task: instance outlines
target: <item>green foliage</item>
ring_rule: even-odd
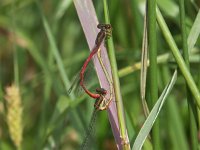
[[[20,149],[26,150],[33,149],[78,149],[83,140],[92,114],[94,101],[88,96],[83,94],[78,96],[73,93],[68,95],[67,91],[72,83],[73,77],[80,69],[89,52],[88,46],[72,0],[54,1],[9,0],[5,1],[0,1],[0,106],[0,149],[5,150],[14,150],[16,148],[10,137],[8,126],[6,120],[7,110],[5,101],[5,89],[13,83],[18,84],[20,89],[23,111],[23,138]],[[157,48],[157,66],[156,76],[151,76],[147,71],[147,80],[156,80],[158,84],[154,90],[158,91],[159,98],[172,76],[174,68],[179,68],[176,82],[171,93],[167,95],[165,103],[159,113],[152,119],[153,123],[158,115],[159,121],[159,129],[160,145],[161,149],[168,149],[175,150],[182,149],[186,150],[192,147],[199,147],[193,137],[198,135],[193,129],[190,122],[189,113],[194,113],[194,122],[193,126],[198,129],[199,119],[199,109],[196,105],[200,105],[199,99],[200,75],[200,65],[199,50],[200,42],[199,38],[200,28],[199,24],[200,20],[199,4],[186,0],[185,15],[182,19],[186,24],[184,31],[185,35],[186,33],[189,56],[190,69],[187,69],[184,59],[180,58],[182,53],[183,45],[180,21],[179,5],[177,1],[167,0],[158,0],[156,5],[160,8],[161,14],[156,15],[158,24],[155,30],[157,38],[153,40]],[[140,95],[140,82],[141,56],[143,29],[143,22],[145,2],[137,0],[126,0],[124,1],[117,0],[108,2],[109,15],[113,30],[112,36],[120,80],[120,88],[123,101],[128,135],[131,148],[145,120]],[[102,111],[97,114],[95,137],[89,142],[94,142],[97,144],[90,144],[96,149],[116,149],[116,145],[106,112]],[[93,1],[100,22],[104,23],[104,8],[102,1]],[[152,149],[155,145],[149,135],[147,139],[144,143],[143,149]],[[188,111],[187,95],[189,89],[193,95],[190,98],[194,105],[193,111]],[[146,94],[147,104],[151,103],[151,94],[150,85],[147,85],[147,93]],[[95,80],[91,85],[90,89],[94,91],[99,80]],[[151,122],[148,129],[151,129]],[[186,88],[187,84],[190,89]]]

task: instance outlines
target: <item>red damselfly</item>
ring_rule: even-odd
[[[84,79],[85,71],[88,65],[88,64],[96,53],[97,53],[100,47],[100,46],[105,39],[107,37],[111,36],[112,30],[112,28],[110,24],[98,24],[97,27],[98,28],[100,29],[100,32],[99,32],[95,41],[95,45],[89,56],[87,58],[83,65],[79,74],[79,78],[75,80],[78,80],[80,85],[83,89],[91,98],[96,99],[101,97],[101,94],[97,93],[93,93],[87,89],[84,83]],[[68,92],[69,93],[70,93],[74,87],[74,85],[73,83],[71,87]]]
[[[96,101],[94,105],[94,110],[92,114],[92,115],[88,128],[86,132],[86,135],[83,141],[81,146],[81,150],[86,150],[87,148],[89,139],[92,139],[92,135],[93,135],[94,128],[93,128],[96,121],[97,112],[98,112],[100,106],[104,100],[104,96],[106,95],[107,91],[105,89],[101,88],[97,88],[96,91],[99,95],[100,93],[100,97],[96,99]]]
[[[83,150],[87,149],[87,144],[90,138],[93,139],[92,136],[94,128],[93,128],[96,121],[96,116],[98,111],[101,111],[107,109],[113,98],[113,83],[112,79],[109,74],[105,67],[105,66],[101,57],[101,54],[100,49],[98,49],[97,56],[103,71],[109,84],[109,90],[105,90],[104,88],[97,88],[96,91],[99,95],[100,93],[100,97],[96,99],[96,101],[94,105],[94,110],[90,121],[89,126],[86,133],[86,137],[85,137],[83,142],[81,146],[81,149]],[[106,94],[109,92],[110,93],[109,96],[109,98],[106,98]]]
[[[78,77],[79,77],[79,83],[80,85],[87,94],[94,99],[96,99],[94,106],[94,110],[91,119],[88,129],[86,133],[86,136],[81,147],[81,149],[86,149],[86,147],[88,140],[91,135],[96,118],[96,115],[98,111],[101,111],[107,109],[112,100],[113,96],[113,84],[112,79],[106,69],[103,63],[101,56],[100,49],[101,51],[100,46],[102,43],[106,38],[107,37],[111,36],[112,30],[112,28],[110,24],[98,24],[97,26],[100,30],[95,41],[95,45],[91,53],[90,54],[87,58],[82,67]],[[104,88],[96,88],[96,93],[93,93],[91,92],[85,87],[84,83],[84,79],[85,71],[88,65],[88,64],[96,53],[97,53],[98,59],[102,68],[103,71],[109,84],[109,90],[105,90]],[[69,90],[70,93],[73,88],[73,85]],[[107,95],[108,91],[109,93],[109,98]]]
[[[108,76],[106,75],[109,75],[103,63],[100,55],[100,52],[98,52],[98,58],[100,59],[100,63],[102,67],[102,69],[103,69],[106,76],[106,78],[109,83],[109,88],[110,96],[108,100],[106,97],[105,97],[107,93],[107,92],[108,91],[103,88],[97,88],[96,91],[99,95],[100,93],[100,97],[96,99],[94,106],[94,110],[92,114],[91,120],[90,121],[89,126],[87,130],[86,135],[83,142],[81,146],[81,150],[85,150],[87,149],[87,145],[90,138],[92,138],[94,128],[93,128],[96,121],[97,112],[100,111],[107,109],[109,105],[112,100],[113,96],[113,84],[112,79]]]

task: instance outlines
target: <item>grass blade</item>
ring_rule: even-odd
[[[157,11],[156,13],[157,17],[157,21],[160,27],[167,42],[170,48],[177,63],[185,79],[186,80],[189,87],[196,101],[196,103],[200,109],[200,94],[198,89],[191,74],[187,68],[187,67],[175,42],[163,17],[161,13],[157,7]]]
[[[177,72],[176,69],[173,75],[171,80],[167,86],[166,86],[161,95],[154,106],[145,122],[143,125],[143,126],[140,130],[140,131],[137,136],[133,146],[132,149],[133,150],[139,150],[141,149],[143,144],[151,129],[156,119],[159,114],[166,99],[173,87],[177,78]]]
[[[143,38],[142,48],[141,59],[141,65],[140,82],[140,91],[142,104],[145,116],[147,117],[149,114],[149,110],[147,105],[145,96],[146,94],[146,81],[147,75],[148,59],[148,48],[147,29],[146,24],[147,26],[146,14],[145,12],[144,21]]]
[[[40,11],[40,14],[42,18],[43,25],[47,35],[51,49],[52,52],[54,56],[57,63],[58,69],[60,73],[63,83],[65,87],[65,89],[67,92],[70,86],[70,83],[65,71],[64,65],[57,46],[53,35],[51,31],[50,27],[40,7],[40,5],[38,1],[37,3],[38,7]],[[74,95],[72,94],[70,94],[71,98],[74,99]]]
[[[200,32],[200,25],[199,27],[200,21],[200,10],[199,10],[195,20],[188,36],[187,42],[188,46],[188,50],[191,51],[193,48],[199,36]]]

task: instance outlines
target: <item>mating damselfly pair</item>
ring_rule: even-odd
[[[93,115],[92,116],[89,127],[87,131],[85,139],[82,144],[81,149],[85,149],[87,144],[88,138],[92,135],[90,135],[93,129],[93,126],[96,119],[96,113],[99,111],[106,110],[109,106],[113,98],[113,83],[112,79],[107,70],[103,62],[101,55],[101,50],[100,46],[104,43],[105,39],[110,37],[112,33],[112,28],[110,24],[99,24],[98,23],[97,28],[100,29],[99,34],[98,32],[95,42],[94,47],[89,55],[85,61],[78,75],[77,81],[87,95],[88,95],[92,98],[95,99]],[[94,93],[87,89],[84,83],[85,72],[87,67],[89,63],[96,54],[97,56],[104,74],[109,85],[109,89],[106,89],[102,87],[98,88],[96,88],[96,92]],[[69,90],[69,94],[71,92],[74,87],[74,83]],[[106,95],[109,93],[109,96]]]

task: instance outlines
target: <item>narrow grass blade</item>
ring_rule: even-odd
[[[55,16],[56,20],[58,20],[63,16],[65,12],[69,7],[72,2],[72,0],[62,0],[64,1],[59,1],[59,4],[56,11]]]
[[[119,127],[120,135],[120,139],[118,139],[117,145],[118,149],[129,150],[130,148],[129,137],[128,137],[126,125],[124,113],[124,107],[123,105],[121,92],[119,79],[118,74],[118,69],[116,60],[114,46],[113,40],[112,36],[109,40],[108,38],[108,51],[110,62],[112,73],[113,82],[114,88],[115,98],[117,102],[116,105],[117,109],[115,113],[116,115],[117,113]],[[104,10],[105,21],[106,23],[110,23],[109,12],[107,0],[103,0]]]
[[[200,9],[197,15],[193,25],[188,36],[187,42],[188,44],[188,51],[189,49],[190,53],[193,48],[199,36],[200,32],[200,24],[199,26],[200,22]]]
[[[151,130],[154,123],[161,110],[164,103],[166,99],[173,87],[177,78],[177,72],[176,69],[171,80],[167,86],[166,86],[158,100],[151,111],[148,117],[143,125],[143,126],[140,131],[136,138],[136,139],[132,148],[132,150],[139,150],[141,149],[144,142],[150,131]]]
[[[197,87],[196,83],[195,83],[193,78],[191,74],[187,68],[185,61],[184,61],[182,56],[175,42],[163,17],[157,6],[156,16],[157,14],[157,21],[160,28],[161,29],[167,43],[170,48],[171,52],[172,52],[175,59],[182,74],[187,82],[188,87],[190,88],[191,92],[195,99],[197,105],[200,109],[200,96],[199,89]]]
[[[37,0],[37,5],[39,9],[40,13],[40,14],[42,18],[43,25],[48,38],[52,53],[55,58],[56,62],[57,62],[57,66],[60,73],[61,78],[63,82],[64,86],[66,90],[67,91],[68,91],[70,84],[69,85],[69,80],[66,74],[63,62],[62,63],[62,59],[57,46],[53,35],[49,25],[43,13],[41,7],[40,9],[40,5],[38,1]],[[70,95],[71,99],[74,99],[74,95],[72,94]]]
[[[141,61],[140,61],[138,62],[137,62],[130,66],[128,66],[119,70],[118,73],[120,78],[123,77],[127,76],[129,74],[141,69],[142,65]],[[157,63],[160,64],[165,63],[169,60],[171,55],[168,53],[164,53],[166,54],[158,55],[157,59]],[[149,67],[149,60],[147,60],[147,64]]]
[[[141,75],[140,80],[140,91],[142,104],[145,116],[147,117],[149,114],[149,110],[147,105],[145,96],[146,94],[146,79],[147,75],[148,59],[148,48],[147,29],[146,25],[147,23],[146,14],[145,12],[144,21],[143,38],[142,48],[141,61],[141,70],[140,77]]]
[[[179,12],[179,8],[175,1],[171,0],[157,0],[157,3],[161,10],[168,16],[174,18],[178,16]]]

